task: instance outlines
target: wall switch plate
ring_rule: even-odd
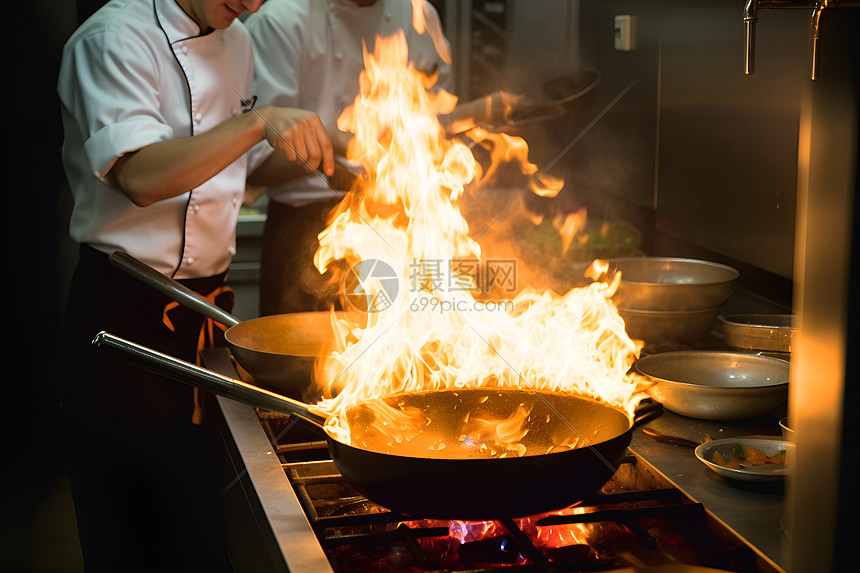
[[[633,51],[636,47],[636,15],[616,15],[614,21],[614,44],[615,50],[622,51]]]

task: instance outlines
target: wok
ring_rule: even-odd
[[[646,391],[655,400],[662,403],[670,411],[693,418],[724,421],[749,419],[769,415],[787,402],[789,376],[789,362],[765,356],[733,352],[683,350],[649,355],[639,359],[633,365],[634,370],[656,382]]]
[[[304,398],[303,393],[309,388],[315,362],[318,356],[325,354],[324,350],[332,338],[331,313],[326,311],[297,313],[268,316],[241,321],[198,294],[122,251],[114,251],[109,257],[111,264],[179,303],[227,327],[224,335],[233,356],[241,368],[259,385],[297,399]]]
[[[556,77],[539,85],[523,94],[523,102],[515,106],[511,115],[505,123],[510,126],[517,126],[550,119],[564,115],[575,115],[583,112],[594,103],[596,87],[600,81],[601,75],[596,69],[583,69]]]
[[[497,388],[493,389],[416,392],[367,401],[344,412],[353,434],[353,445],[342,443],[325,433],[330,455],[345,479],[372,500],[393,511],[422,518],[482,520],[525,516],[567,507],[593,494],[614,474],[626,452],[634,428],[661,415],[661,405],[648,401],[639,407],[633,421],[622,410],[579,396]],[[294,415],[321,428],[327,416],[315,407],[219,374],[103,332],[94,337],[93,345],[118,359],[175,380],[267,410]],[[471,457],[479,447],[462,437],[465,414],[471,412],[470,418],[504,418],[523,404],[533,409],[525,424],[529,431],[522,440],[535,455],[499,458]],[[372,403],[380,401],[400,411],[415,407],[430,425],[414,438],[429,443],[437,436],[453,446],[444,450],[435,449],[425,457],[399,448],[388,432],[374,430]],[[577,438],[587,446],[571,449],[558,447]],[[554,448],[562,451],[542,453]]]
[[[521,94],[517,102],[513,104],[506,117],[495,125],[478,122],[484,128],[507,131],[511,128],[527,126],[566,115],[575,116],[585,111],[594,103],[596,87],[600,81],[601,75],[596,69],[583,69],[562,75],[537,85]],[[459,135],[477,126],[475,120],[455,122],[446,128],[449,135]]]

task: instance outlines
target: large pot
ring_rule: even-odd
[[[777,358],[736,352],[683,350],[649,355],[638,359],[633,366],[635,371],[655,382],[647,391],[650,396],[673,412],[694,418],[723,421],[740,420],[766,416],[773,413],[787,402],[789,378],[789,362]]]
[[[630,442],[633,428],[659,416],[663,409],[656,403],[642,404],[633,420],[620,409],[580,396],[537,392],[515,389],[447,390],[402,394],[365,402],[344,412],[352,434],[352,444],[341,443],[325,433],[331,457],[345,479],[374,501],[394,511],[425,518],[482,520],[524,516],[567,507],[595,493],[615,472]],[[92,344],[126,362],[182,382],[268,410],[294,415],[320,427],[326,422],[326,414],[306,404],[218,374],[103,332],[98,334]],[[524,426],[529,431],[520,442],[528,447],[524,457],[478,457],[482,440],[464,428],[464,420],[483,418],[503,419],[521,406],[531,410]],[[434,447],[420,450],[424,455],[399,447],[390,432],[375,430],[374,409],[378,400],[399,413],[414,407],[423,415],[422,429],[410,443],[437,444],[437,438],[450,446],[444,449]],[[578,448],[563,447],[578,440]]]
[[[296,399],[310,399],[309,392],[316,359],[326,354],[333,337],[331,312],[308,312],[266,316],[245,321],[241,321],[198,294],[122,251],[115,251],[109,257],[111,264],[177,302],[227,327],[224,335],[233,356],[242,370],[243,378],[267,389],[276,391]]]

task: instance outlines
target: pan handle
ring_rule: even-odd
[[[638,403],[634,411],[634,417],[631,429],[642,426],[644,424],[659,418],[664,412],[664,408],[662,404],[649,398],[648,399],[644,399]]]
[[[217,373],[102,331],[97,334],[92,342],[93,346],[118,360],[179,382],[192,386],[254,406],[278,413],[294,415],[321,428],[327,420],[325,416],[309,411],[309,405]]]
[[[699,447],[700,443],[677,436],[663,434],[647,426],[642,428],[643,433],[659,441],[692,448]]]
[[[123,251],[114,251],[108,256],[111,264],[177,302],[229,328],[240,323],[238,319],[185,286],[152,268]]]

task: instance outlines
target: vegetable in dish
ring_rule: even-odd
[[[715,450],[712,461],[716,464],[731,469],[741,469],[745,467],[764,465],[768,464],[779,465],[785,465],[786,450],[781,450],[770,456],[761,450],[750,446],[737,443],[732,447],[730,459],[726,459],[725,455]]]

